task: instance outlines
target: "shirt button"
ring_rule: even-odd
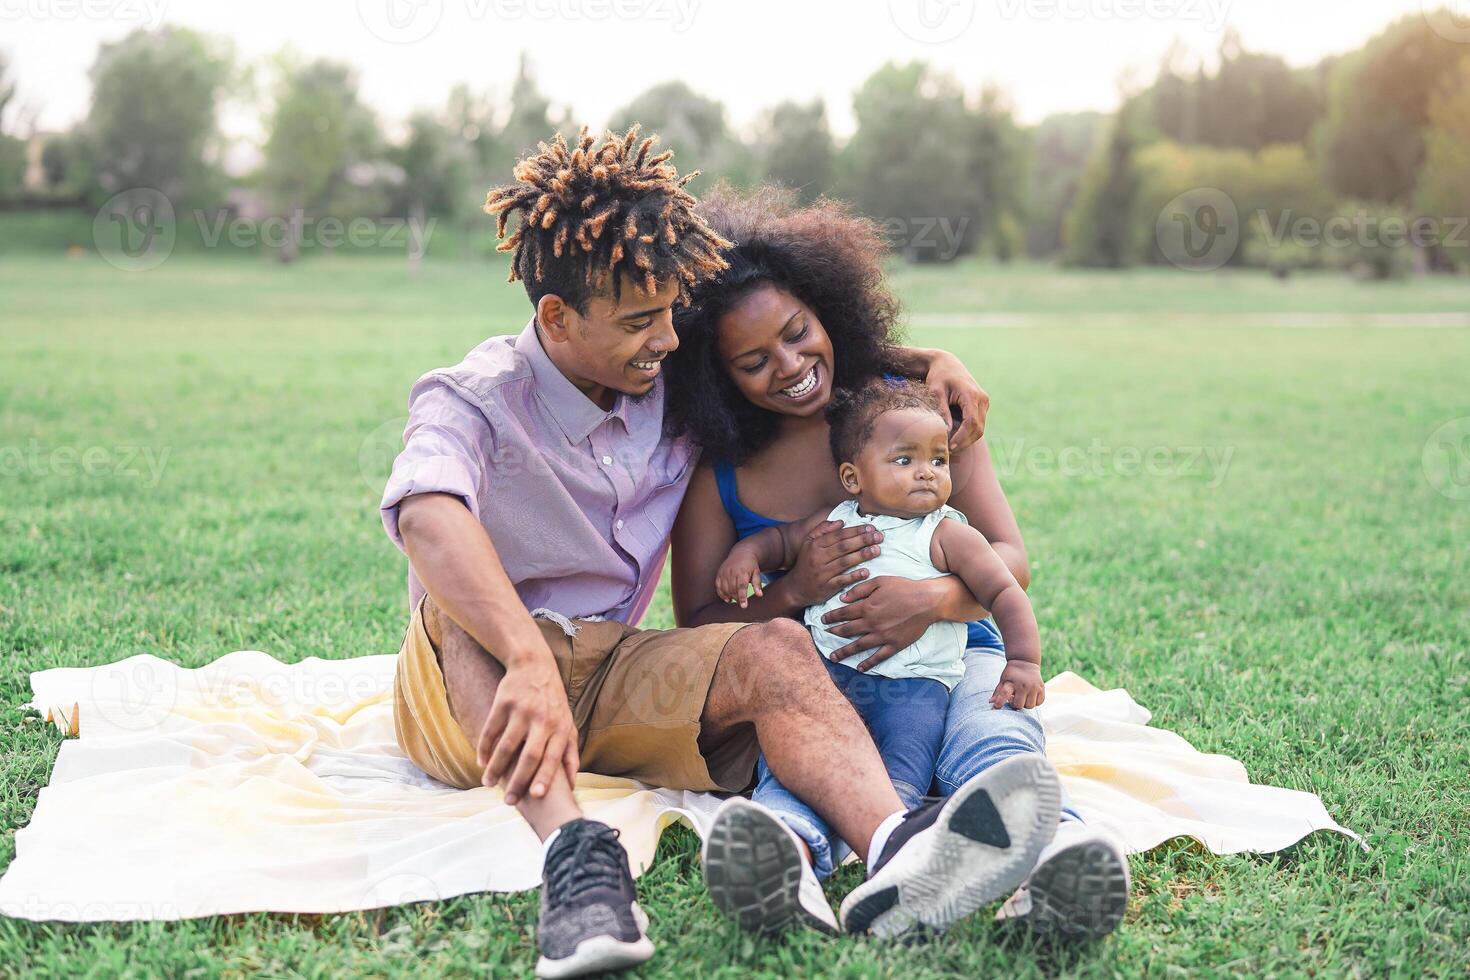
[[[610,466],[613,462],[612,457],[608,455],[601,456],[601,461],[602,465],[606,466]]]
[[[621,519],[617,519],[614,526],[618,529],[622,529],[624,525],[624,521]]]

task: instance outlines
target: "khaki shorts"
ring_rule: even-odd
[[[729,638],[746,624],[734,623],[675,630],[641,630],[616,622],[572,620],[573,636],[554,620],[537,619],[561,674],[578,731],[581,767],[584,771],[635,779],[651,785],[693,791],[742,791],[750,784],[758,752],[753,726],[744,726],[717,745],[699,746],[700,720],[716,666]],[[480,786],[482,773],[473,744],[451,714],[441,669],[424,626],[421,602],[413,614],[396,663],[394,721],[397,744],[414,763],[437,780],[466,790]]]

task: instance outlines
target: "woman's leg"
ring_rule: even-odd
[[[820,880],[831,874],[834,866],[833,845],[830,828],[813,810],[783,786],[771,771],[762,753],[757,764],[757,785],[751,799],[772,811],[806,844],[814,871]]]
[[[1045,754],[1045,734],[1035,711],[1010,708],[993,709],[989,701],[1005,665],[1005,655],[997,640],[996,645],[970,648],[965,655],[966,674],[950,694],[943,741],[941,745],[935,775],[940,793],[947,796],[971,778],[1006,758],[1023,753]],[[1081,819],[1063,795],[1063,821]]]

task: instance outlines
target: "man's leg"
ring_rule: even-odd
[[[504,667],[471,636],[441,612],[430,598],[424,602],[423,611],[425,629],[439,659],[451,713],[472,744],[476,744],[494,700],[496,689],[505,672]],[[515,806],[543,842],[563,824],[581,817],[582,813],[562,770],[558,768],[545,796],[537,800],[527,795]]]
[[[1042,934],[1056,933],[1071,938],[1094,938],[1114,931],[1126,909],[1129,886],[1127,861],[1120,846],[1110,837],[1087,827],[1063,796],[1062,823],[1052,843],[1039,855],[1035,868],[1001,910],[1001,917],[1018,920]],[[965,653],[966,674],[952,693],[936,774],[940,791],[947,795],[1007,759],[1045,754],[1045,733],[1035,711],[993,708],[988,701],[1005,665],[1004,648],[973,648]]]
[[[779,620],[745,627],[730,638],[717,665],[703,712],[701,740],[717,746],[739,726],[752,725],[775,777],[825,819],[869,863],[869,878],[845,899],[841,918],[846,929],[896,939],[920,929],[941,930],[1016,886],[1055,832],[1058,794],[1054,773],[1042,758],[1002,766],[957,792],[950,800],[905,811],[863,723],[831,681],[806,630],[794,621]],[[794,843],[786,850],[787,881],[803,880]],[[789,836],[781,822],[762,808],[767,829]],[[741,818],[754,828],[756,813]],[[740,803],[729,801],[731,812],[743,809]],[[774,832],[764,844],[780,843]]]
[[[584,819],[563,770],[559,766],[544,798],[523,797],[515,806],[544,843],[543,880],[537,940],[541,955],[535,972],[541,977],[566,977],[627,967],[650,959],[655,949],[646,934],[647,920],[636,901],[636,892],[626,856],[614,830],[599,822]],[[439,663],[452,716],[473,745],[477,743],[505,670],[501,664],[427,598],[422,606],[425,629]]]
[[[701,741],[719,744],[737,726],[753,725],[767,763],[781,784],[824,818],[834,831],[866,859],[873,834],[886,818],[905,809],[887,776],[887,771],[860,717],[830,680],[807,630],[796,621],[783,619],[749,626],[734,634],[725,647],[713,677],[703,713]]]

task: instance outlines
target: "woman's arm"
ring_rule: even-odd
[[[840,522],[818,522],[815,529],[803,538],[792,570],[766,587],[763,595],[751,598],[744,607],[719,600],[716,583],[718,571],[736,541],[735,529],[720,500],[712,468],[701,466],[694,476],[682,504],[672,535],[672,590],[676,625],[683,626],[799,617],[808,605],[820,602],[867,577],[867,570],[853,567],[877,555],[882,535],[869,525],[844,528]]]
[[[941,350],[898,346],[895,350],[895,365],[900,372],[917,379],[922,378],[938,395],[945,424],[953,429],[950,440],[950,452],[959,452],[969,447],[982,436],[990,399],[958,357]],[[951,406],[958,407],[962,420],[958,428],[954,427]]]
[[[984,536],[1023,589],[1029,588],[1030,580],[1029,565],[1019,526],[1001,487],[985,440],[981,439],[968,449],[953,455],[950,464],[953,489],[949,505],[964,513],[970,524]]]

